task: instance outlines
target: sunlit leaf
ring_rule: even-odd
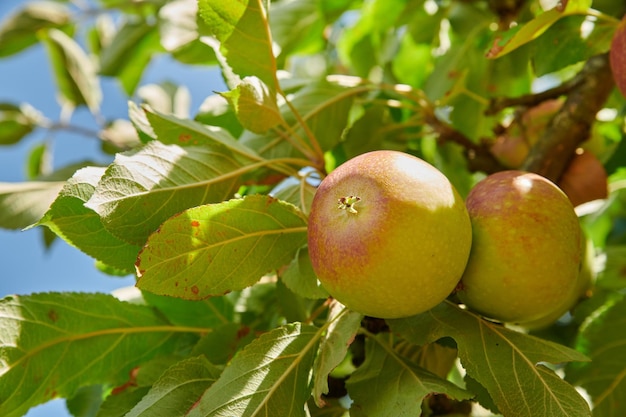
[[[512,29],[501,38],[498,38],[487,54],[487,58],[497,58],[506,54],[536,39],[546,31],[549,27],[560,19],[566,16],[576,14],[585,14],[587,10],[591,7],[592,0],[571,0],[564,3],[566,4],[564,9],[558,6],[540,14],[532,20]]]
[[[352,375],[347,382],[347,388],[350,396],[354,401],[350,408],[351,416],[357,417],[366,416],[377,417],[418,415],[422,400],[428,395],[434,393],[443,393],[454,399],[470,399],[473,395],[443,378],[437,376],[407,360],[395,352],[389,341],[389,335],[382,334],[377,336],[366,339],[365,361]]]
[[[485,387],[502,414],[523,417],[589,417],[590,413],[588,405],[572,386],[565,382],[543,363],[547,362],[555,364],[571,361],[587,361],[586,356],[565,346],[514,331],[497,324],[491,323],[448,302],[444,302],[428,312],[406,319],[390,320],[389,324],[393,331],[400,334],[408,340],[419,345],[430,343],[447,336],[456,339],[460,360],[470,376]]]
[[[0,25],[0,57],[4,57],[15,54],[35,44],[39,41],[37,34],[39,30],[47,28],[57,28],[67,32],[71,32],[71,14],[67,7],[59,2],[48,1],[24,2],[24,6],[5,18]]]
[[[202,397],[197,405],[187,416],[192,417],[230,417],[234,416],[247,417],[258,416],[271,417],[280,416],[305,417],[305,404],[310,395],[309,384],[309,375],[319,341],[319,329],[297,323],[282,326],[262,335],[238,354],[224,371],[221,376]]]
[[[194,64],[205,64],[216,63],[215,57],[211,48],[205,44],[199,41],[199,24],[203,23],[198,15],[198,2],[194,0],[178,0],[169,2],[159,10],[159,30],[161,43],[165,50],[169,52],[178,60],[185,63]]]
[[[340,142],[343,131],[347,128],[349,112],[355,99],[366,91],[366,87],[350,87],[324,81],[320,81],[311,84],[297,91],[290,100],[292,104],[302,117],[308,128],[323,151],[330,150]],[[241,138],[242,142],[268,159],[300,155],[291,143],[296,139],[288,140],[272,131],[262,135],[245,132]],[[312,146],[307,135],[299,125],[290,107],[286,105],[280,105],[281,116],[304,142]],[[293,136],[293,132],[285,132],[285,135]]]
[[[12,183],[0,183],[0,227],[8,229],[22,229],[35,223],[42,217],[63,187],[64,183],[57,181],[28,181],[30,182]]]
[[[620,296],[613,299],[590,317],[583,325],[577,338],[576,348],[589,357],[591,362],[570,364],[566,369],[566,379],[577,385],[582,386],[591,397],[593,405],[593,415],[597,417],[614,417],[623,416],[626,412],[626,404],[623,400],[626,395],[626,357],[624,353],[624,346],[626,342],[626,298]]]
[[[171,216],[188,208],[212,202],[222,201],[232,197],[238,186],[240,164],[227,149],[221,146],[185,147],[174,145],[165,145],[157,141],[152,141],[141,149],[118,154],[113,164],[108,167],[86,206],[100,215],[106,228],[119,238],[134,244],[143,244],[149,235],[162,223]]]
[[[147,106],[146,108],[152,109],[156,112],[167,115],[172,115],[180,119],[189,119],[191,100],[191,95],[187,87],[179,85],[167,81],[157,84],[149,84],[141,86],[138,90],[137,94]]]
[[[182,334],[200,330],[189,328],[177,328],[163,321],[151,308],[122,302],[108,295],[79,293],[51,293],[26,296],[12,296],[0,301],[0,320],[3,330],[0,336],[0,412],[5,417],[20,417],[31,407],[57,397],[72,397],[80,386],[102,383],[120,384],[125,380],[130,369],[159,354],[173,352]]]
[[[137,261],[138,285],[141,289],[159,294],[175,296],[188,299],[200,299],[242,289],[255,283],[264,274],[289,262],[306,240],[306,217],[293,206],[267,196],[253,195],[245,198],[191,208],[168,220],[149,238]]]
[[[192,120],[179,118],[174,116],[161,113],[149,108],[144,108],[145,115],[151,126],[156,137],[158,137],[159,141],[166,144],[175,144],[183,146],[192,145],[210,146],[216,144],[227,148],[237,158],[245,161],[262,160],[254,151],[238,141],[225,129],[217,126],[208,126]]]
[[[68,243],[107,265],[114,267],[128,274],[134,271],[133,265],[141,246],[130,244],[114,236],[105,229],[100,218],[95,212],[84,205],[92,195],[97,184],[104,172],[105,168],[89,167],[80,170],[68,181],[38,224],[48,227]]]
[[[101,75],[117,77],[125,91],[130,97],[135,90],[148,63],[154,53],[161,51],[158,28],[143,20],[128,20],[122,24],[109,44],[104,47],[100,55],[100,67],[99,71]]]
[[[268,27],[266,10],[260,0],[242,0],[230,2],[225,2],[221,0],[199,0],[199,12],[215,36],[221,43],[221,52],[234,72],[241,77],[254,75],[262,80],[272,91],[277,91],[276,62],[272,48],[272,42]]]
[[[63,32],[57,29],[51,29],[42,33],[43,43],[47,46],[62,104],[74,107],[85,105],[94,113],[98,111],[102,97],[95,66],[86,53],[76,41]]]
[[[275,126],[284,122],[277,105],[275,93],[272,93],[262,81],[256,77],[245,77],[242,81],[234,90],[220,94],[229,101],[234,108],[239,120],[244,128],[256,133],[263,133]]]
[[[184,411],[191,409],[194,404],[206,389],[210,387],[219,377],[221,370],[213,365],[202,356],[190,358],[180,362],[167,369],[155,383],[147,394],[129,413],[125,414],[126,417],[169,417],[177,415],[182,415]]]

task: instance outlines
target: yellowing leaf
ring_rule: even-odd
[[[585,14],[591,5],[591,1],[587,0],[571,0],[566,2],[566,6],[563,11],[559,5],[539,15],[522,26],[511,29],[504,40],[500,39],[496,39],[494,45],[487,54],[487,58],[498,58],[536,39],[541,35],[553,24],[563,17],[575,14]]]
[[[252,195],[245,198],[191,208],[168,220],[151,236],[138,258],[137,267],[139,277],[138,288],[163,295],[171,295],[188,299],[200,299],[242,289],[253,284],[265,273],[289,263],[297,251],[306,241],[306,217],[292,205],[264,195]]]

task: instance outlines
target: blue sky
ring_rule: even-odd
[[[134,284],[134,277],[116,278],[100,273],[94,266],[92,259],[58,239],[47,251],[41,242],[41,230],[34,229],[23,232],[0,230],[0,297],[10,294],[25,294],[50,291],[92,291],[109,292],[117,288]],[[15,56],[0,60],[0,102],[28,102],[51,119],[58,119],[59,109],[55,96],[55,87],[45,51],[41,46],[35,46]],[[204,67],[192,67],[180,65],[161,55],[150,65],[142,80],[142,84],[163,82],[167,80],[187,86],[192,92],[192,114],[212,91],[225,89],[216,70]],[[108,160],[99,151],[98,140],[60,132],[52,138],[54,145],[54,163],[56,167],[87,159],[103,162]],[[24,166],[29,150],[35,145],[48,138],[45,132],[37,132],[15,146],[0,146],[0,182],[15,182],[24,180]],[[102,112],[107,118],[127,118],[127,100],[114,80],[104,80]],[[63,401],[58,400],[32,409],[26,416],[31,417],[69,417]],[[0,20],[4,20],[11,11],[28,2],[19,0],[0,0]],[[93,128],[95,124],[90,114],[83,110],[74,115],[71,123]]]

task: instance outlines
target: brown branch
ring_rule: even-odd
[[[467,161],[469,170],[473,172],[482,171],[489,174],[506,169],[495,157],[491,152],[489,144],[483,143],[475,143],[461,132],[456,130],[439,119],[432,112],[427,112],[424,116],[424,120],[438,136],[439,143],[451,142],[455,143],[463,147]]]
[[[522,167],[524,170],[535,172],[553,181],[558,181],[581,143],[588,139],[591,127],[595,120],[597,112],[601,110],[614,85],[610,67],[608,53],[590,58],[577,76],[582,82],[571,89],[563,106],[551,121],[546,130],[532,148]]]
[[[547,100],[554,99],[567,94],[582,84],[585,81],[583,73],[580,73],[571,79],[553,88],[537,93],[529,94],[516,97],[496,97],[491,99],[489,107],[485,111],[485,115],[493,115],[506,108],[518,106],[532,107],[542,103]]]

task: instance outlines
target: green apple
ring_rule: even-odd
[[[397,318],[411,316],[428,310],[444,300],[457,286],[466,264],[471,246],[471,225],[464,202],[448,179],[437,169],[423,160],[401,152],[391,151],[373,151],[356,157],[339,166],[322,181],[313,199],[308,224],[308,248],[313,268],[325,289],[336,299],[354,311],[377,318]]]
[[[561,309],[577,290],[576,286],[581,258],[581,245],[580,226],[572,204],[564,193],[550,181],[536,174],[519,171],[504,171],[489,176],[477,184],[469,193],[466,202],[473,228],[473,242],[469,260],[459,286],[458,297],[469,308],[489,318],[504,322],[523,323],[541,319]]]

